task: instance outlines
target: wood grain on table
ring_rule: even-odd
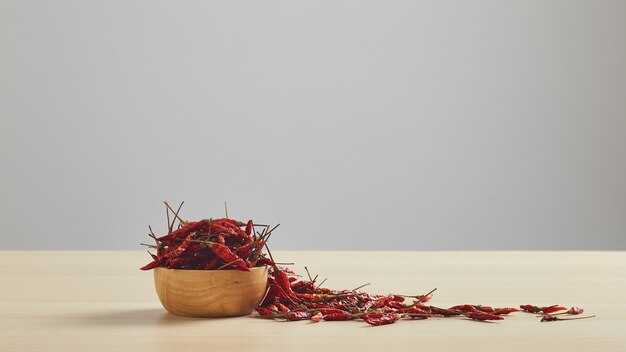
[[[327,280],[325,286],[332,288],[353,288],[371,281],[366,291],[376,293],[421,294],[438,287],[432,305],[444,306],[465,303],[516,307],[521,304],[580,306],[597,318],[577,321],[542,323],[534,315],[521,313],[494,323],[482,323],[461,319],[431,319],[420,321],[401,321],[390,326],[370,327],[361,321],[312,323],[307,321],[285,323],[246,317],[215,319],[186,318],[170,315],[161,307],[154,289],[152,273],[137,270],[150,259],[145,252],[86,251],[49,252],[1,251],[0,256],[0,351],[209,351],[216,348],[222,351],[393,351],[397,350],[520,351],[626,351],[626,252],[277,252],[273,254],[283,262],[295,262],[295,271],[304,274],[304,265]]]

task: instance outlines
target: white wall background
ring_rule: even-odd
[[[0,249],[140,249],[148,222],[165,231],[163,200],[186,201],[185,216],[191,219],[223,215],[223,200],[228,200],[231,217],[283,224],[271,240],[276,249],[626,249],[626,1],[125,1],[44,1],[0,0]]]

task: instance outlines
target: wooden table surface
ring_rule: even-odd
[[[294,270],[304,274],[304,265],[328,279],[325,286],[332,288],[352,288],[371,281],[366,291],[380,293],[419,294],[438,287],[432,305],[444,306],[465,303],[501,306],[517,306],[521,304],[580,306],[597,318],[575,321],[542,323],[533,315],[520,313],[497,323],[483,323],[460,319],[430,319],[422,321],[402,321],[390,326],[370,327],[361,321],[312,323],[307,321],[285,323],[246,317],[219,319],[184,318],[171,315],[163,310],[154,291],[152,273],[137,270],[149,260],[146,252],[30,252],[4,251],[0,254],[0,351],[210,351],[216,349],[223,351],[392,351],[396,350],[521,351],[626,351],[626,252],[276,252],[274,256],[285,262],[295,262]]]

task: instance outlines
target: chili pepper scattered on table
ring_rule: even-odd
[[[256,312],[260,318],[287,321],[309,320],[313,322],[359,320],[373,326],[393,324],[400,320],[423,320],[429,318],[468,318],[475,321],[497,321],[519,310],[511,307],[496,308],[481,305],[465,304],[444,308],[424,304],[431,300],[435,289],[425,294],[409,296],[391,294],[387,295],[371,294],[358,290],[367,284],[351,290],[334,290],[316,285],[317,276],[313,279],[306,268],[309,280],[300,280],[292,270],[277,265],[267,246],[267,241],[272,233],[278,226],[257,225],[251,220],[243,222],[227,218],[205,219],[194,222],[182,220],[178,214],[180,206],[176,212],[166,203],[168,214],[168,234],[157,238],[150,227],[150,236],[156,241],[156,245],[146,245],[157,250],[156,254],[150,253],[152,261],[140,269],[147,270],[158,268],[200,270],[237,270],[248,271],[250,267],[269,266],[267,292]],[[580,315],[584,309],[577,307],[568,308],[558,305],[546,306],[520,305],[523,312],[541,314],[541,322],[581,319],[593,317],[560,318],[555,315]],[[255,232],[255,226],[263,228],[262,232]],[[261,250],[266,246],[269,257]],[[178,228],[174,229],[175,220],[179,221]],[[174,220],[170,222],[169,217],[171,211]],[[405,298],[411,298],[413,302],[407,302]]]
[[[530,313],[539,313],[550,314],[559,311],[563,310],[567,310],[567,308],[562,306],[556,305],[541,307],[536,306],[526,304],[528,305],[520,305],[520,308],[524,311]]]

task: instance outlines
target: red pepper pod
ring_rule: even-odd
[[[221,223],[228,223],[237,226],[241,227],[247,225],[244,223],[233,219],[227,218],[216,218],[218,219],[213,219],[212,222]]]
[[[253,224],[252,220],[249,220],[246,225],[245,232],[248,237],[250,237],[252,235],[253,229]]]
[[[140,268],[140,270],[150,270],[160,266],[162,260],[155,260]]]
[[[289,312],[287,316],[287,318],[289,321],[293,321],[306,320],[310,319],[312,315],[310,312],[299,311],[297,312]]]
[[[269,266],[274,266],[275,264],[271,259],[264,257],[263,257],[259,259],[256,264],[258,266],[264,266],[262,265]]]
[[[469,304],[465,304],[463,305],[459,305],[448,308],[451,310],[456,310],[464,312],[478,312],[480,311],[473,306]]]
[[[541,310],[544,314],[550,314],[559,311],[563,310],[567,310],[567,308],[562,306],[554,305],[556,306],[542,307]]]
[[[340,321],[349,320],[350,316],[347,312],[343,311],[339,311],[334,313],[324,315],[323,319],[326,321]]]
[[[193,239],[194,233],[190,233],[190,234],[186,236],[185,240],[172,250],[164,255],[167,258],[174,258],[178,257],[186,251],[189,246],[190,246],[191,242],[190,240]]]
[[[525,305],[520,305],[520,308],[524,311],[532,313],[537,313],[541,312],[541,308],[537,306],[527,304]]]
[[[472,312],[467,314],[468,317],[474,320],[480,321],[493,320],[501,320],[505,319],[498,315],[488,313],[480,312]]]
[[[320,312],[324,315],[337,314],[343,314],[348,313],[340,309],[336,308],[322,308],[318,311]]]
[[[250,256],[252,250],[251,248],[252,242],[237,248],[234,251],[235,254],[242,258],[246,258]]]
[[[427,302],[431,300],[433,296],[432,292],[427,295],[421,295],[417,297],[420,302]]]
[[[300,299],[311,303],[323,301],[323,296],[319,294],[298,293],[294,292],[293,294]]]
[[[428,311],[424,310],[417,307],[412,307],[407,310],[407,313],[416,314],[422,314],[427,315],[432,314]]]
[[[571,307],[567,312],[567,314],[574,315],[578,315],[583,313],[584,311],[584,309],[579,307],[573,306],[575,307]]]
[[[201,264],[197,269],[202,270],[209,270],[216,269],[219,261],[219,257],[216,256],[209,262],[205,264]]]
[[[289,279],[287,275],[284,271],[280,270],[275,270],[275,277],[276,283],[279,287],[283,289],[287,295],[292,296],[296,294],[292,291],[291,286]]]
[[[447,309],[431,306],[430,307],[431,314],[435,314],[445,316],[443,317],[458,316],[462,314],[462,312],[458,310]]]
[[[314,291],[314,285],[311,281],[307,281],[303,280],[291,284],[291,287],[294,292],[301,293],[309,293]]]
[[[477,309],[479,311],[488,313],[492,313],[496,310],[495,309],[489,306],[476,305],[472,306]]]
[[[273,312],[269,309],[261,307],[254,308],[258,313],[260,316],[265,317],[271,316]]]
[[[514,312],[518,312],[519,310],[515,308],[495,308],[494,312],[492,312],[492,314],[499,315],[507,315]]]
[[[391,297],[391,301],[399,302],[403,302],[405,301],[405,297],[404,297],[397,295],[392,295]]]
[[[212,243],[208,246],[217,256],[225,262],[234,264],[240,270],[245,271],[249,271],[248,267],[244,261],[230,250],[227,246],[217,243]]]
[[[542,317],[541,322],[548,322],[555,321],[559,320],[558,317],[550,315],[546,315]]]
[[[388,307],[396,309],[400,309],[404,307],[404,304],[398,301],[397,301],[391,300],[393,301],[386,301],[385,304]]]
[[[276,302],[275,305],[279,311],[284,312],[288,312],[289,310],[289,308],[283,304],[278,302]]]
[[[162,237],[166,237],[169,236],[169,238],[173,239],[186,237],[189,233],[197,231],[201,229],[208,224],[208,220],[204,219],[196,222],[191,222],[186,226],[174,231],[168,235]]]
[[[241,228],[233,223],[229,222],[222,222],[220,223],[215,224],[217,225],[229,229],[232,233],[236,234],[239,239],[244,240],[246,240],[250,237]]]
[[[319,312],[311,316],[310,320],[314,321],[315,322],[321,322],[319,321],[323,320],[323,314]]]
[[[397,314],[387,313],[370,313],[363,316],[363,320],[368,324],[375,326],[391,324],[395,323],[399,318]]]

